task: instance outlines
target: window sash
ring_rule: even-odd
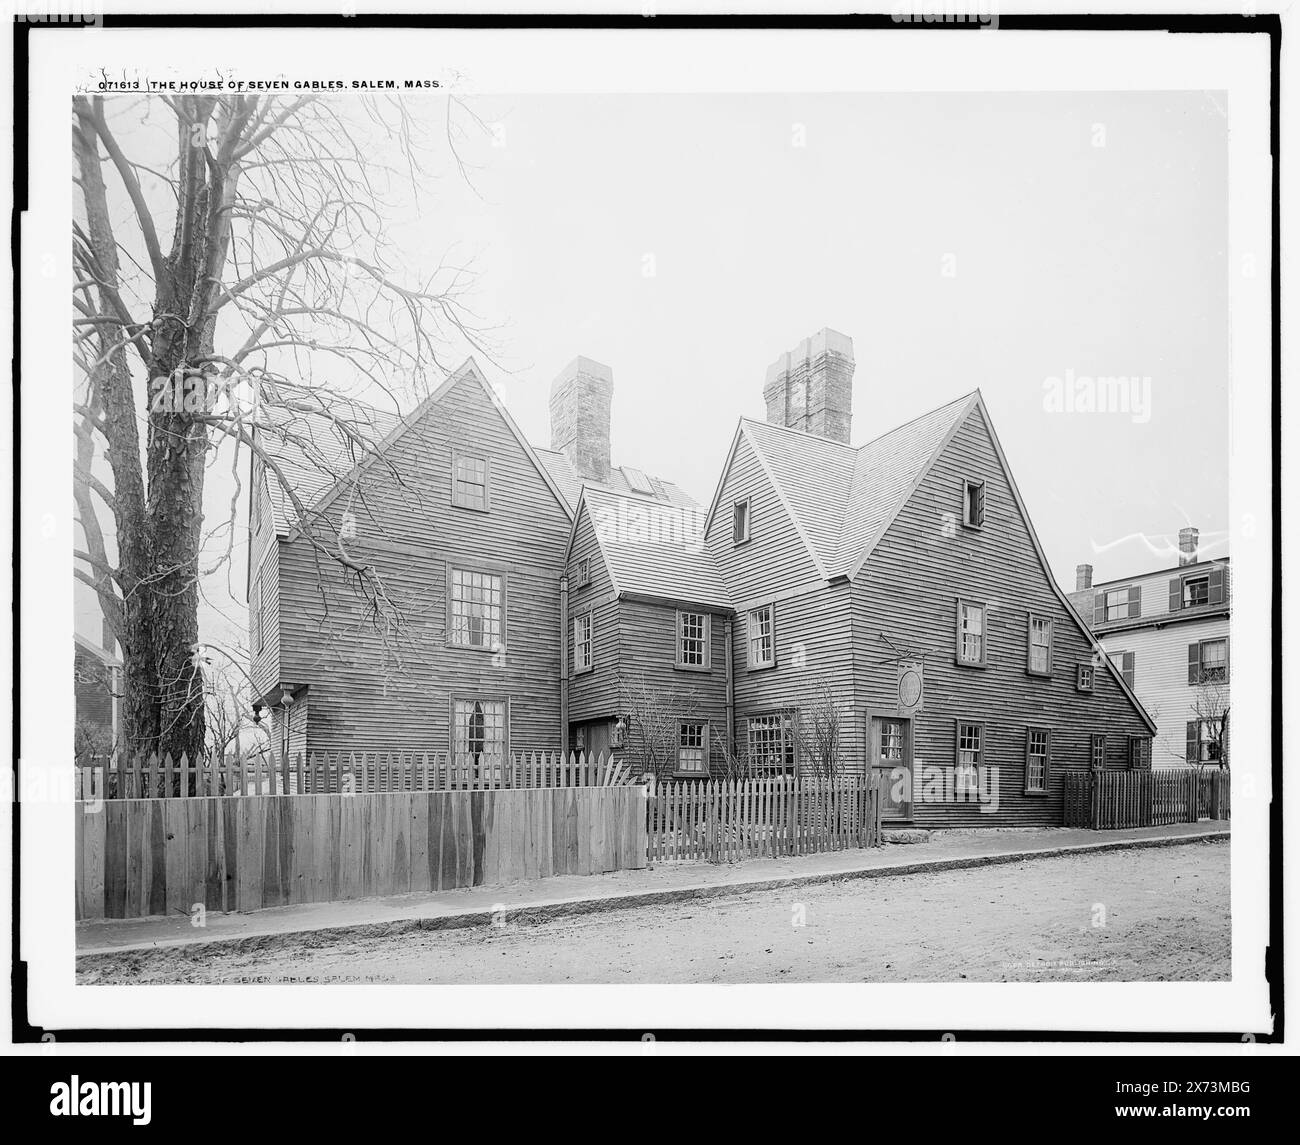
[[[458,698],[453,701],[452,752],[458,766],[488,762],[503,763],[506,755],[506,705],[504,701],[472,698]]]
[[[792,725],[789,716],[778,714],[749,716],[747,724],[748,758],[751,769],[776,773],[792,772],[795,768],[795,745]]]
[[[584,671],[590,669],[593,665],[592,636],[592,615],[588,612],[575,617],[573,622],[574,626],[574,663],[575,671]]]
[[[1094,671],[1091,665],[1079,665],[1077,669],[1076,678],[1078,689],[1082,691],[1092,691],[1094,687]]]
[[[771,605],[749,611],[747,618],[748,662],[750,667],[771,666],[774,662],[773,610]]]
[[[1052,621],[1047,618],[1030,616],[1030,627],[1029,670],[1043,675],[1051,672]]]
[[[1027,732],[1027,741],[1025,791],[1033,793],[1042,793],[1046,792],[1050,752],[1050,733],[1047,729],[1031,728]]]
[[[450,611],[451,643],[458,646],[492,649],[501,647],[504,627],[504,579],[501,575],[467,569],[453,568],[451,574]]]
[[[676,769],[678,773],[708,774],[708,764],[707,760],[708,742],[707,723],[703,721],[680,721]]]
[[[677,663],[679,666],[704,668],[709,666],[709,616],[704,613],[682,611],[678,613]]]
[[[1106,764],[1106,737],[1103,735],[1093,735],[1091,738],[1091,762],[1094,767],[1104,768]]]
[[[487,458],[483,456],[456,452],[454,456],[453,471],[453,503],[458,506],[474,509],[487,509],[489,496],[489,467]]]
[[[984,662],[985,616],[985,609],[983,605],[962,601],[959,605],[959,657],[963,663],[979,664]]]
[[[985,486],[983,481],[964,480],[963,485],[963,522],[965,526],[972,528],[982,528],[984,519],[985,497]]]
[[[1202,681],[1209,682],[1220,681],[1226,679],[1227,654],[1227,643],[1225,639],[1215,639],[1200,642],[1200,677]]]
[[[750,500],[747,498],[733,503],[733,545],[739,545],[748,541],[750,534]]]

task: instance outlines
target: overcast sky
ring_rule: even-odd
[[[395,212],[395,232],[415,268],[453,244],[478,267],[475,310],[499,328],[500,365],[481,361],[531,441],[549,445],[547,401],[551,379],[579,353],[613,368],[613,460],[666,476],[707,504],[739,415],[762,417],[764,368],[804,337],[827,325],[854,339],[853,445],[979,386],[1056,576],[1071,589],[1075,563],[1091,560],[1099,580],[1177,563],[1162,547],[1189,523],[1220,544],[1227,528],[1227,127],[1223,94],[1143,92],[1127,94],[516,96],[477,100],[473,107],[493,131],[467,148],[477,193],[452,174],[432,184],[421,208]],[[1149,379],[1149,409],[1134,413],[1052,412],[1045,407],[1048,379],[1105,375]],[[82,595],[78,628],[97,635],[94,606]],[[214,515],[230,494],[219,478],[208,491]],[[242,609],[243,568],[232,579],[239,598],[226,615]]]

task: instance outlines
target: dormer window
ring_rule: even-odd
[[[1186,608],[1208,604],[1210,599],[1209,576],[1186,578],[1182,584],[1182,606]]]
[[[455,506],[485,512],[490,509],[490,460],[487,456],[455,450],[452,459],[452,502]]]
[[[734,501],[733,508],[733,545],[737,546],[747,543],[750,539],[751,502],[749,498]]]
[[[963,525],[968,528],[975,529],[981,529],[984,522],[985,496],[985,482],[966,479],[963,483]]]

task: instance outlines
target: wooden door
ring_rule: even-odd
[[[912,728],[910,719],[893,716],[873,716],[870,722],[869,758],[873,769],[873,777],[879,780],[881,795],[881,816],[883,820],[908,821],[912,820]]]

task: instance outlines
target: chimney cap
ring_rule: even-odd
[[[552,383],[552,393],[558,387],[577,376],[582,375],[606,381],[612,385],[613,377],[611,367],[590,358],[579,355],[570,362],[557,374]]]
[[[828,327],[824,327],[816,333],[802,340],[788,352],[782,355],[766,369],[765,386],[769,385],[791,370],[796,364],[817,359],[827,352],[836,353],[853,361],[854,357],[852,338]]]

